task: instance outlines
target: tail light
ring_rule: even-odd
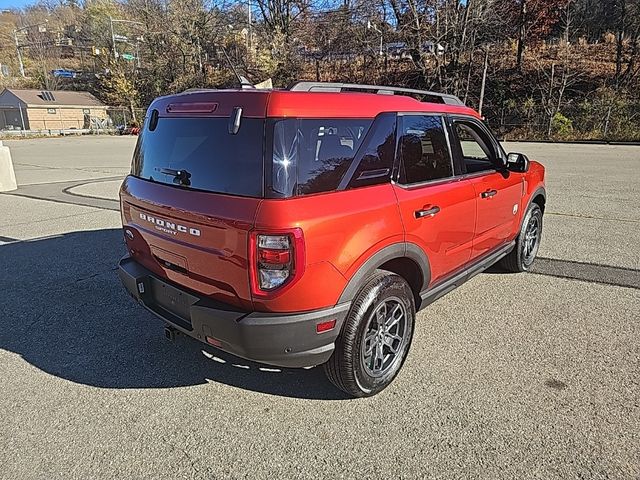
[[[304,243],[301,229],[297,228],[292,230],[273,232],[252,232],[250,243],[250,269],[252,293],[257,296],[267,296],[276,291],[280,293],[294,282],[301,274],[304,268]]]

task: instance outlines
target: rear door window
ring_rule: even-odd
[[[453,165],[446,134],[444,122],[442,116],[428,115],[406,115],[401,117],[401,125],[399,143],[400,166],[399,183],[409,185],[447,178],[453,176]]]
[[[238,134],[230,134],[228,126],[229,118],[159,118],[156,128],[152,131],[145,128],[138,141],[134,155],[132,174],[144,179],[169,185],[235,195],[255,197],[263,197],[263,163],[264,119],[243,118]]]

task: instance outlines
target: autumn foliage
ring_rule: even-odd
[[[640,139],[640,120],[637,113],[640,102],[640,0],[382,0],[374,2],[363,0],[266,0],[211,2],[203,0],[63,0],[0,13],[0,34],[11,40],[15,29],[26,77],[21,77],[15,42],[0,43],[0,61],[8,75],[0,79],[4,85],[54,89],[61,88],[90,90],[107,103],[132,110],[145,107],[154,97],[195,87],[220,87],[238,85],[231,66],[254,83],[270,78],[278,88],[298,79],[403,85],[454,93],[473,107],[480,108],[494,128],[509,136]],[[73,70],[75,78],[64,78],[53,74],[56,69]]]

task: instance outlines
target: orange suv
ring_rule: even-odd
[[[168,338],[178,331],[225,351],[255,361],[283,367],[307,367],[323,364],[330,381],[352,396],[374,395],[391,383],[405,360],[413,337],[416,312],[499,260],[507,271],[526,271],[533,263],[540,243],[545,202],[544,167],[519,153],[506,154],[478,114],[453,96],[404,88],[328,83],[299,82],[287,90],[199,90],[158,98],[150,105],[134,155],[131,173],[120,188],[121,212],[128,255],[120,261],[119,273],[124,286],[137,301],[164,321]]]

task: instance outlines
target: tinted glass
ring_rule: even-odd
[[[263,182],[263,154],[264,120],[243,118],[237,135],[228,134],[228,118],[159,118],[156,129],[152,131],[145,129],[139,139],[134,155],[132,174],[142,178],[166,184],[215,192],[246,196],[261,197]]]
[[[357,154],[354,164],[348,173],[346,181],[350,179],[349,187],[354,188],[373,185],[388,182],[392,170],[395,151],[396,114],[382,114],[376,118],[360,149]]]
[[[411,184],[444,178],[453,176],[453,168],[442,117],[436,116],[419,116],[409,115],[403,117],[400,141],[400,154],[401,158],[399,183]]]
[[[480,128],[472,123],[460,121],[455,121],[454,126],[460,145],[467,173],[473,173],[482,171],[495,169],[495,161],[496,155],[494,151],[490,140]]]
[[[274,193],[285,196],[311,194],[336,190],[352,162],[371,124],[371,119],[287,119],[275,121],[273,126],[271,188]]]

